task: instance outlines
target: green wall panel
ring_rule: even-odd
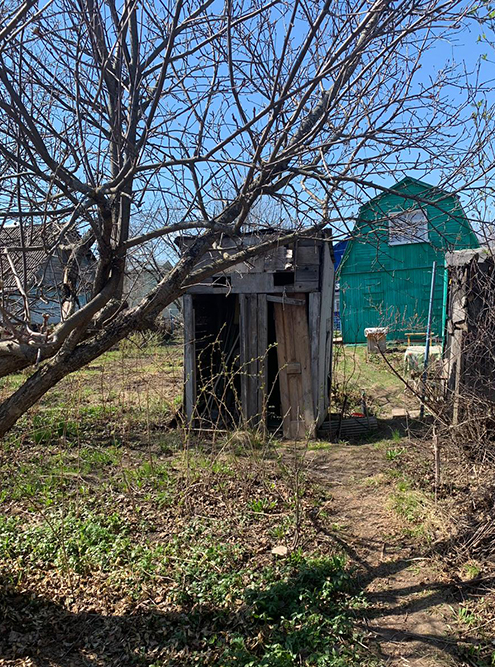
[[[364,328],[376,326],[389,326],[389,340],[403,340],[407,332],[426,330],[432,268],[433,262],[437,261],[437,273],[434,297],[432,331],[438,338],[443,335],[444,285],[444,259],[446,251],[479,246],[478,242],[457,198],[425,183],[407,177],[392,188],[393,192],[388,192],[373,199],[361,207],[352,240],[348,244],[339,272],[342,331],[344,343],[365,343]],[[389,245],[388,216],[398,212],[422,208],[428,220],[428,242]]]

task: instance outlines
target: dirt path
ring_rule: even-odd
[[[365,627],[383,663],[389,667],[433,667],[468,664],[458,657],[451,605],[455,603],[452,586],[432,562],[424,558],[416,540],[405,537],[399,521],[390,508],[391,485],[375,482],[390,464],[385,458],[384,453],[371,444],[356,446],[337,445],[329,450],[310,452],[308,464],[312,476],[323,486],[330,489],[333,499],[330,506],[334,537],[358,567],[369,606],[366,611]]]

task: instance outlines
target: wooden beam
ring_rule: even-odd
[[[269,302],[285,304],[289,305],[304,306],[306,302],[304,299],[297,299],[283,296],[283,297],[276,296],[272,295],[267,295],[266,298]]]
[[[333,338],[333,314],[334,292],[334,266],[330,250],[330,241],[323,243],[322,257],[321,290],[320,323],[318,365],[318,386],[316,402],[317,428],[326,419],[329,405],[329,396],[331,381],[332,348]]]
[[[193,297],[189,294],[185,294],[183,298],[184,336],[184,392],[185,412],[187,420],[191,421],[193,417],[196,401],[196,378],[195,337],[195,316],[193,304]]]

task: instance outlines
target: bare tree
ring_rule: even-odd
[[[436,40],[458,32],[473,13],[469,3],[452,0],[336,0],[236,0],[183,0],[148,2],[144,0],[53,0],[40,9],[27,2],[0,23],[0,217],[3,225],[20,225],[20,254],[28,253],[28,236],[36,226],[47,230],[43,253],[54,253],[61,243],[68,252],[63,279],[63,320],[50,330],[34,331],[27,308],[22,319],[1,312],[7,333],[0,343],[0,376],[34,365],[36,370],[0,407],[0,435],[6,432],[26,410],[63,377],[87,364],[136,328],[146,328],[166,306],[196,282],[277,242],[269,240],[255,247],[243,247],[242,233],[253,209],[275,206],[288,239],[329,226],[342,230],[351,208],[378,178],[415,169],[442,169],[460,182],[471,179],[466,159],[471,135],[461,135],[475,91],[463,82],[454,67],[442,69],[437,80],[417,80],[425,52]],[[189,229],[198,237],[161,281],[137,306],[126,306],[122,282],[129,253],[156,238],[171,239]],[[76,300],[81,259],[91,248],[97,260],[91,299],[80,307]],[[239,240],[237,254],[197,264],[222,233]],[[19,291],[27,296],[29,288],[21,266],[17,279]],[[457,86],[454,101],[447,96],[450,84]],[[144,227],[136,222],[147,218],[154,223]]]

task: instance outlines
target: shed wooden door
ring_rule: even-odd
[[[303,439],[307,437],[314,437],[315,421],[312,387],[310,353],[310,343],[305,300],[306,294],[293,294],[291,299],[304,301],[304,305],[297,305],[282,303],[274,303],[281,406],[283,421],[283,436],[292,439]]]

